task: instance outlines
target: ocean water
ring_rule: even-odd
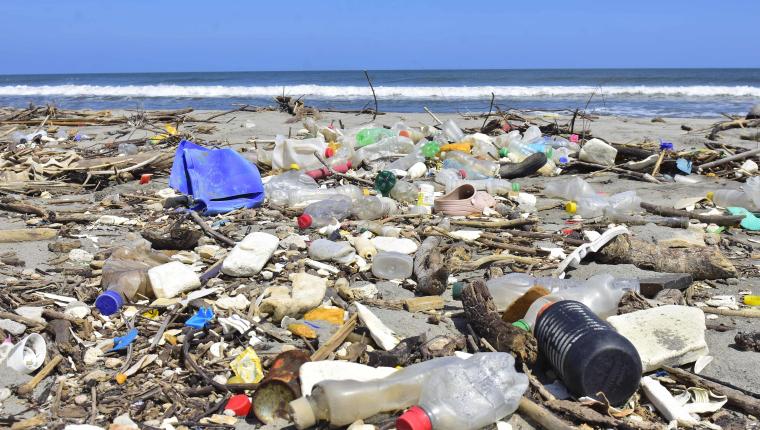
[[[493,92],[496,106],[504,110],[511,108],[546,111],[583,109],[600,114],[639,116],[714,117],[722,113],[741,114],[760,101],[760,69],[552,69],[548,70],[449,70],[369,71],[381,111],[418,112],[425,106],[436,112],[486,112]],[[310,71],[306,72],[233,72],[45,75],[0,75],[0,106],[25,106],[29,104],[53,103],[62,108],[88,108],[97,109],[120,108],[164,109],[190,107],[198,109],[229,109],[238,104],[261,106],[275,105],[272,97],[283,94],[303,99],[307,104],[321,108],[356,109],[374,106],[371,92],[362,71]]]

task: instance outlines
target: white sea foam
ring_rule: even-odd
[[[702,86],[483,86],[447,86],[443,87],[429,86],[375,86],[377,97],[389,99],[467,99],[490,98],[491,92],[501,98],[526,98],[530,97],[559,98],[589,95],[595,91],[597,95],[614,96],[673,97],[760,97],[760,87],[748,86]],[[348,99],[367,98],[372,96],[369,88],[365,86],[336,86],[314,85],[264,86],[213,86],[149,85],[142,86],[50,85],[35,86],[19,85],[0,86],[0,96],[52,96],[75,97],[157,97],[180,98],[267,98],[282,94],[283,90],[289,95],[318,99]]]

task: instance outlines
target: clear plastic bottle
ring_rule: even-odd
[[[579,177],[574,177],[566,180],[553,181],[546,185],[544,189],[544,194],[548,197],[555,197],[567,200],[576,200],[581,197],[590,196],[597,196],[596,192],[589,183]]]
[[[478,159],[470,155],[460,151],[451,151],[446,153],[446,157],[443,164],[444,168],[464,171],[466,174],[466,179],[485,179],[497,176],[500,167],[498,162]]]
[[[353,206],[352,215],[360,220],[375,220],[387,217],[394,214],[399,210],[394,200],[389,198],[378,196],[363,196],[357,200],[355,205]]]
[[[407,170],[416,163],[425,161],[425,157],[421,154],[421,149],[418,147],[412,152],[394,161],[386,166],[384,170]]]
[[[374,257],[372,265],[372,273],[379,278],[388,279],[406,279],[412,276],[413,270],[413,260],[411,256],[402,253],[390,251],[391,252],[380,252]]]
[[[155,297],[151,287],[147,270],[170,261],[169,256],[153,251],[149,242],[138,238],[131,246],[122,247],[113,251],[103,265],[101,284],[105,290],[95,301],[95,305],[103,315],[111,315],[115,313],[125,304],[137,297],[144,297],[151,298]]]
[[[432,370],[462,363],[462,359],[451,356],[429,360],[406,367],[384,378],[361,382],[353,380],[329,380],[318,383],[313,389],[311,394],[290,402],[288,408],[291,416],[297,429],[301,430],[309,428],[322,421],[329,422],[333,427],[347,426],[359,419],[365,419],[382,412],[402,410],[416,404],[419,400],[423,382]]]
[[[423,384],[420,396],[419,406],[410,409],[397,419],[396,426],[397,430],[477,430],[495,422],[514,412],[518,408],[519,402],[528,385],[527,376],[514,370],[514,358],[509,354],[500,352],[475,354],[460,365],[448,366],[433,370]]]
[[[464,139],[465,135],[464,133],[452,119],[449,119],[441,124],[442,129],[448,139],[453,142],[458,142]]]
[[[434,179],[436,183],[443,185],[447,193],[457,187],[462,178],[459,171],[455,169],[445,169],[447,168],[441,170],[436,174]]]
[[[275,176],[264,185],[265,194],[268,198],[270,203],[279,206],[285,206],[289,204],[289,196],[291,191],[301,192],[318,190],[318,185],[313,178],[297,170],[292,170]]]
[[[298,226],[303,229],[310,228],[319,228],[331,224],[335,221],[341,221],[350,215],[352,208],[352,200],[348,197],[339,195],[335,195],[330,198],[313,203],[307,206],[304,210],[303,214],[298,217]]]
[[[459,183],[459,185],[464,184],[469,184],[474,186],[476,190],[484,190],[493,195],[505,195],[511,192],[515,192],[519,191],[519,184],[513,183],[506,179],[488,178],[489,179],[471,180],[464,180]]]
[[[754,205],[748,195],[743,190],[719,190],[712,193],[712,200],[715,205],[722,207],[741,207],[750,210],[754,210]]]
[[[376,160],[380,158],[386,157],[399,154],[408,154],[415,151],[415,146],[412,140],[407,137],[401,136],[389,136],[374,144],[367,146],[361,148],[355,152],[351,160],[353,166],[359,166],[361,162],[367,162]]]
[[[302,207],[308,204],[340,196],[347,197],[354,202],[363,195],[361,189],[354,185],[348,184],[332,188],[322,188],[302,190],[292,190],[288,192],[288,207]]]
[[[409,182],[403,181],[397,181],[393,188],[392,188],[390,192],[390,196],[397,201],[404,203],[412,203],[416,202],[419,192],[419,188],[414,184]]]

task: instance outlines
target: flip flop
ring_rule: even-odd
[[[434,201],[434,208],[436,212],[440,212],[446,215],[455,216],[461,216],[482,213],[485,208],[490,207],[494,207],[496,203],[495,199],[489,194],[483,191],[476,191],[473,185],[465,184],[456,188],[449,193],[439,198]]]
[[[728,207],[727,209],[731,215],[745,215],[744,219],[740,222],[740,226],[745,229],[752,231],[756,231],[760,230],[760,219],[756,217],[753,213],[744,208],[738,207]]]

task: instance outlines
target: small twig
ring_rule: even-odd
[[[24,395],[32,392],[36,386],[56,368],[58,364],[62,361],[63,357],[61,355],[57,355],[41,370],[28,382],[21,386],[17,391],[19,395]]]
[[[376,95],[374,88],[367,71],[365,70],[364,69],[364,73],[367,80],[370,86],[374,100],[375,108],[373,114],[373,121],[376,119],[378,111],[378,103]]]
[[[197,212],[191,210],[187,212],[189,213],[190,219],[200,226],[204,233],[210,237],[226,245],[231,246],[235,246],[237,242],[211,229],[206,223],[200,216]]]
[[[426,107],[423,107],[423,108],[434,120],[438,125],[442,124],[442,121]]]
[[[91,405],[91,413],[90,420],[89,420],[91,425],[95,425],[97,416],[97,388],[94,384],[91,389],[91,398],[92,396]]]
[[[489,109],[488,113],[484,119],[484,121],[481,127],[481,132],[483,131],[492,112],[492,111],[494,104],[495,95],[492,91]]]

